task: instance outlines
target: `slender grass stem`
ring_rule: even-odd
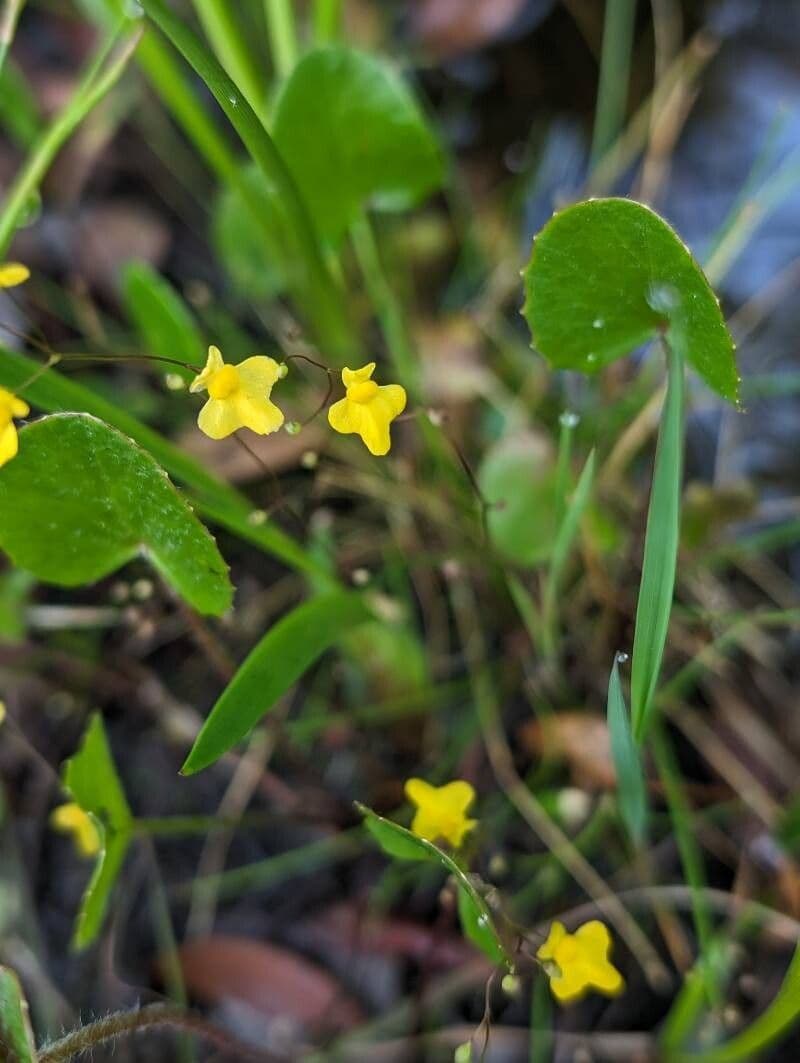
[[[122,26],[106,38],[84,75],[73,96],[35,145],[8,192],[0,219],[0,259],[6,254],[21,216],[30,197],[37,191],[42,180],[60,149],[84,119],[109,91],[121,76],[137,45],[141,35],[141,29],[122,42],[113,56],[112,51],[120,40]]]
[[[330,44],[338,39],[341,32],[342,10],[342,0],[314,0],[313,16],[314,38],[318,45]]]
[[[600,159],[616,140],[624,125],[627,100],[636,5],[636,0],[606,0],[602,50],[595,121],[591,151],[592,165]]]
[[[277,77],[282,80],[290,74],[296,64],[298,56],[298,45],[292,0],[264,0],[273,64]]]
[[[194,0],[194,6],[209,40],[220,61],[256,112],[261,114],[265,100],[265,86],[253,54],[242,31],[241,22],[235,12],[235,6],[228,0]]]
[[[18,20],[27,0],[5,0],[0,16],[0,72],[2,72],[6,57],[14,37]]]

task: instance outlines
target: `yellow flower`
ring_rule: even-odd
[[[18,451],[18,439],[17,430],[12,418],[26,417],[30,411],[29,406],[22,400],[6,389],[0,387],[0,467],[15,457]]]
[[[388,453],[391,443],[389,429],[390,423],[405,409],[407,398],[404,388],[397,384],[380,386],[371,379],[377,363],[372,362],[358,370],[342,369],[342,380],[346,388],[346,396],[331,406],[328,413],[329,423],[334,430],[344,434],[357,433],[373,455],[380,456]]]
[[[30,273],[29,269],[21,263],[11,262],[0,263],[0,289],[14,287],[23,283],[28,280]]]
[[[475,800],[475,791],[468,782],[460,780],[454,781],[440,787],[435,787],[418,778],[410,778],[405,785],[405,794],[417,808],[411,827],[412,833],[431,842],[443,839],[456,849],[460,847],[466,834],[476,826],[477,821],[467,818],[466,813]]]
[[[276,361],[266,356],[253,356],[236,365],[224,364],[220,350],[215,346],[209,346],[207,364],[190,386],[191,393],[208,390],[209,398],[199,414],[198,425],[205,434],[214,440],[223,439],[244,426],[261,436],[278,431],[284,420],[283,412],[270,400],[272,386],[284,375]]]
[[[537,958],[541,960],[550,980],[551,989],[558,1001],[563,1004],[574,1002],[583,996],[588,990],[593,989],[609,996],[615,996],[625,988],[624,978],[608,959],[612,940],[608,928],[600,921],[594,920],[584,924],[573,934],[568,933],[563,925],[557,921],[553,922],[547,939],[537,952]]]
[[[50,825],[59,832],[72,834],[76,849],[83,857],[92,857],[97,855],[101,847],[101,839],[97,828],[91,816],[86,812],[75,802],[69,802],[54,809],[50,817]]]

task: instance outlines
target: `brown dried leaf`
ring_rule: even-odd
[[[567,761],[574,784],[580,788],[610,790],[616,789],[616,778],[611,751],[609,733],[605,718],[595,713],[568,711],[561,712],[546,719],[530,721],[520,729],[519,738],[524,748],[534,755],[542,757],[556,757]]]
[[[362,1009],[329,972],[288,950],[265,942],[219,934],[185,943],[178,951],[188,992],[194,997],[209,1005],[243,1004],[267,1018],[288,1017],[307,1027],[341,1030],[351,1028],[363,1019]]]

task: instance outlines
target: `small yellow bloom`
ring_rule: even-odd
[[[271,388],[283,374],[277,362],[268,356],[253,356],[236,365],[224,364],[220,350],[215,346],[209,346],[207,364],[190,386],[191,393],[208,390],[209,398],[199,414],[198,425],[205,434],[215,440],[225,438],[244,426],[261,436],[278,431],[284,420],[283,412],[270,400]]]
[[[21,263],[11,262],[0,263],[0,289],[14,287],[23,283],[28,280],[30,273],[29,269]]]
[[[551,989],[557,1000],[563,1004],[574,1002],[582,997],[588,990],[593,989],[609,996],[615,996],[625,988],[624,978],[608,959],[612,941],[608,928],[601,921],[591,920],[580,927],[571,935],[559,921],[553,922],[547,939],[537,951],[537,958],[541,960],[550,980]]]
[[[440,787],[435,787],[418,778],[410,778],[405,785],[405,794],[417,808],[411,827],[412,833],[433,843],[442,838],[456,849],[461,846],[465,835],[476,826],[477,821],[466,817],[466,813],[475,800],[475,791],[468,782],[460,780],[454,781]]]
[[[17,430],[12,418],[26,417],[30,413],[29,405],[6,389],[0,387],[0,468],[18,454],[18,439]]]
[[[97,828],[90,815],[86,812],[75,802],[69,802],[54,809],[50,817],[50,825],[59,832],[72,834],[75,846],[80,855],[89,858],[97,855],[101,847],[101,839]]]
[[[331,406],[328,413],[329,423],[334,430],[343,434],[358,433],[373,456],[383,456],[389,451],[391,443],[389,429],[391,422],[405,409],[407,398],[404,388],[396,384],[380,386],[371,379],[377,363],[372,362],[358,370],[342,369],[342,380],[346,388],[346,396]]]

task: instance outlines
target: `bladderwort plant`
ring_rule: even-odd
[[[55,350],[40,336],[25,337],[28,351],[0,348],[0,547],[14,566],[43,583],[66,588],[89,585],[142,558],[198,624],[235,609],[229,568],[209,526],[263,552],[297,577],[301,600],[269,627],[228,679],[186,753],[182,773],[190,776],[235,755],[330,649],[361,665],[378,636],[420,643],[397,587],[413,602],[415,558],[392,549],[393,576],[365,587],[342,576],[334,543],[320,544],[278,493],[263,507],[76,373],[82,365],[135,364],[158,373],[213,442],[232,437],[260,464],[252,437],[315,430],[336,453],[339,477],[363,480],[399,523],[428,522],[435,543],[448,543],[439,593],[463,663],[459,702],[483,746],[507,812],[529,826],[560,874],[586,892],[591,908],[528,925],[484,868],[491,800],[455,774],[456,759],[404,784],[410,808],[385,816],[358,802],[356,826],[342,846],[376,843],[391,862],[444,874],[464,936],[495,970],[489,984],[515,993],[522,979],[533,979],[535,1014],[542,1015],[542,985],[565,1008],[590,993],[619,997],[642,983],[673,1001],[650,1045],[659,1058],[707,1063],[754,1059],[800,1016],[800,952],[764,1013],[730,1037],[719,1022],[731,958],[713,917],[688,798],[663,714],[668,684],[662,682],[680,547],[687,380],[703,382],[720,405],[741,403],[733,340],[708,279],[678,235],[652,209],[628,198],[591,198],[558,210],[535,238],[517,290],[533,351],[511,338],[503,351],[521,395],[502,404],[506,420],[526,419],[524,381],[533,372],[580,373],[592,389],[608,368],[626,358],[638,425],[658,424],[641,560],[626,701],[627,650],[614,651],[602,676],[616,784],[614,811],[654,909],[668,908],[647,856],[655,831],[647,757],[651,757],[680,853],[697,947],[688,970],[677,972],[659,945],[657,920],[606,881],[531,780],[520,776],[501,710],[511,691],[492,659],[490,610],[512,608],[550,692],[567,683],[565,596],[579,559],[602,569],[592,528],[601,517],[602,487],[630,443],[621,406],[608,410],[618,434],[602,430],[602,395],[593,440],[572,409],[558,410],[558,454],[549,465],[529,447],[498,443],[478,458],[427,396],[425,367],[382,243],[384,216],[410,210],[454,184],[449,159],[409,84],[390,62],[342,43],[338,0],[315,0],[309,34],[303,39],[289,0],[265,2],[273,73],[262,70],[247,34],[226,2],[194,0],[200,32],[162,0],[83,0],[103,42],[61,113],[36,132],[0,211],[0,260],[4,261],[58,151],[135,65],[220,188],[214,214],[215,244],[224,268],[250,301],[291,315],[290,339],[263,341],[273,354],[229,351],[165,278],[140,262],[126,268],[121,301],[142,347],[140,351]],[[52,828],[73,836],[78,856],[94,865],[74,927],[73,948],[87,950],[102,935],[129,851],[161,838],[220,829],[213,815],[141,817],[123,787],[100,714],[91,715],[79,748],[63,765]],[[173,1001],[104,1017],[37,1047],[18,977],[4,967],[0,971],[0,1032],[9,1059],[55,1063],[141,1031],[165,1025],[230,1048],[228,1037],[186,1008],[179,977],[171,985]],[[595,175],[611,168],[621,142],[624,101],[615,89],[630,46],[631,4],[610,0],[594,151]],[[485,1017],[473,1037],[456,1048],[458,1060],[480,1059],[493,1027],[489,989]],[[205,85],[240,142],[236,147],[197,95],[190,71]],[[7,1],[0,37],[0,71],[23,5]],[[24,264],[0,265],[0,288],[38,284]],[[413,460],[417,499],[407,504],[408,473],[394,460],[398,449]],[[284,722],[311,741],[321,728],[312,715]],[[357,312],[354,290],[381,330],[377,344]],[[743,222],[734,215],[726,228],[729,249]],[[764,624],[796,624],[798,617],[782,611]],[[330,1058],[347,1058],[347,1034],[331,1049]],[[328,857],[315,850],[297,857],[308,866]],[[532,1025],[531,1059],[545,1057]],[[572,473],[579,447],[586,450],[579,474]]]

